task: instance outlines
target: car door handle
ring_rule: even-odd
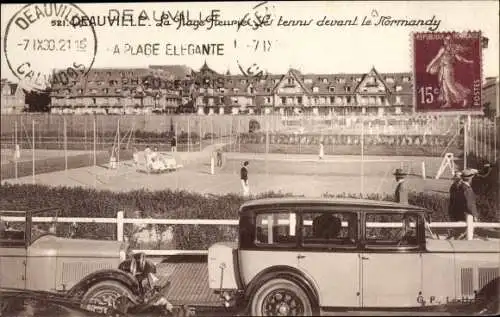
[[[364,260],[368,260],[371,259],[367,256],[361,256],[361,259]]]
[[[305,255],[298,255],[297,257],[298,259],[302,259],[306,257]]]

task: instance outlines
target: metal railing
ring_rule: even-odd
[[[238,226],[238,219],[165,219],[143,218],[124,218],[124,211],[119,211],[116,218],[100,218],[78,217],[33,217],[32,221],[40,223],[48,222],[65,223],[91,223],[116,224],[117,241],[124,241],[124,224],[150,224],[173,225],[223,225]],[[429,224],[430,228],[467,228],[467,239],[472,241],[474,228],[493,228],[500,229],[500,223],[480,222],[466,221],[468,222],[433,222]],[[132,252],[143,252],[147,255],[152,256],[161,256],[177,254],[207,254],[208,250],[153,250],[137,249]],[[387,223],[371,222],[368,227],[391,227],[400,226],[402,223]],[[24,222],[26,217],[10,216],[2,216],[0,219],[4,221],[15,222]]]

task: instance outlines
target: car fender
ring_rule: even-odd
[[[68,292],[68,297],[81,296],[85,292],[91,287],[97,283],[107,280],[111,280],[116,281],[121,283],[130,289],[133,294],[139,297],[141,296],[141,292],[139,284],[136,278],[130,274],[116,269],[102,269],[94,272],[86,276],[79,282],[71,288]],[[137,299],[130,299],[134,301]]]
[[[278,266],[273,266],[266,269],[257,274],[247,286],[244,293],[244,298],[247,303],[247,309],[252,297],[259,288],[266,282],[273,279],[282,278],[287,279],[295,283],[305,291],[310,301],[314,312],[319,314],[319,298],[317,290],[312,281],[305,275],[297,269],[289,266],[282,265]]]

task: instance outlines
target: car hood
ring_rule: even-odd
[[[28,256],[47,256],[70,257],[119,257],[120,250],[126,250],[126,243],[117,241],[109,240],[72,239],[59,237],[48,235],[38,239],[28,248]]]
[[[476,240],[437,240],[427,239],[426,244],[427,250],[431,252],[451,252],[464,253],[471,252],[500,253],[500,239]]]

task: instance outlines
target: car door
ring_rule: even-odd
[[[357,218],[355,213],[346,213],[316,210],[304,210],[301,214],[300,226],[301,234],[301,247],[298,256],[298,268],[312,278],[317,287],[320,307],[357,307],[361,305],[360,299],[359,258],[357,250]],[[335,222],[340,225],[340,229],[336,228]]]
[[[363,307],[420,307],[419,297],[422,293],[422,250],[419,244],[418,237],[417,217],[403,214],[396,214],[366,213],[363,238],[364,251],[360,254],[361,266],[361,283],[362,287],[361,300]],[[403,236],[408,236],[403,241]]]
[[[27,252],[24,237],[24,232],[13,230],[7,230],[2,232],[2,236],[0,238],[0,287],[25,289],[26,285],[26,266]]]

